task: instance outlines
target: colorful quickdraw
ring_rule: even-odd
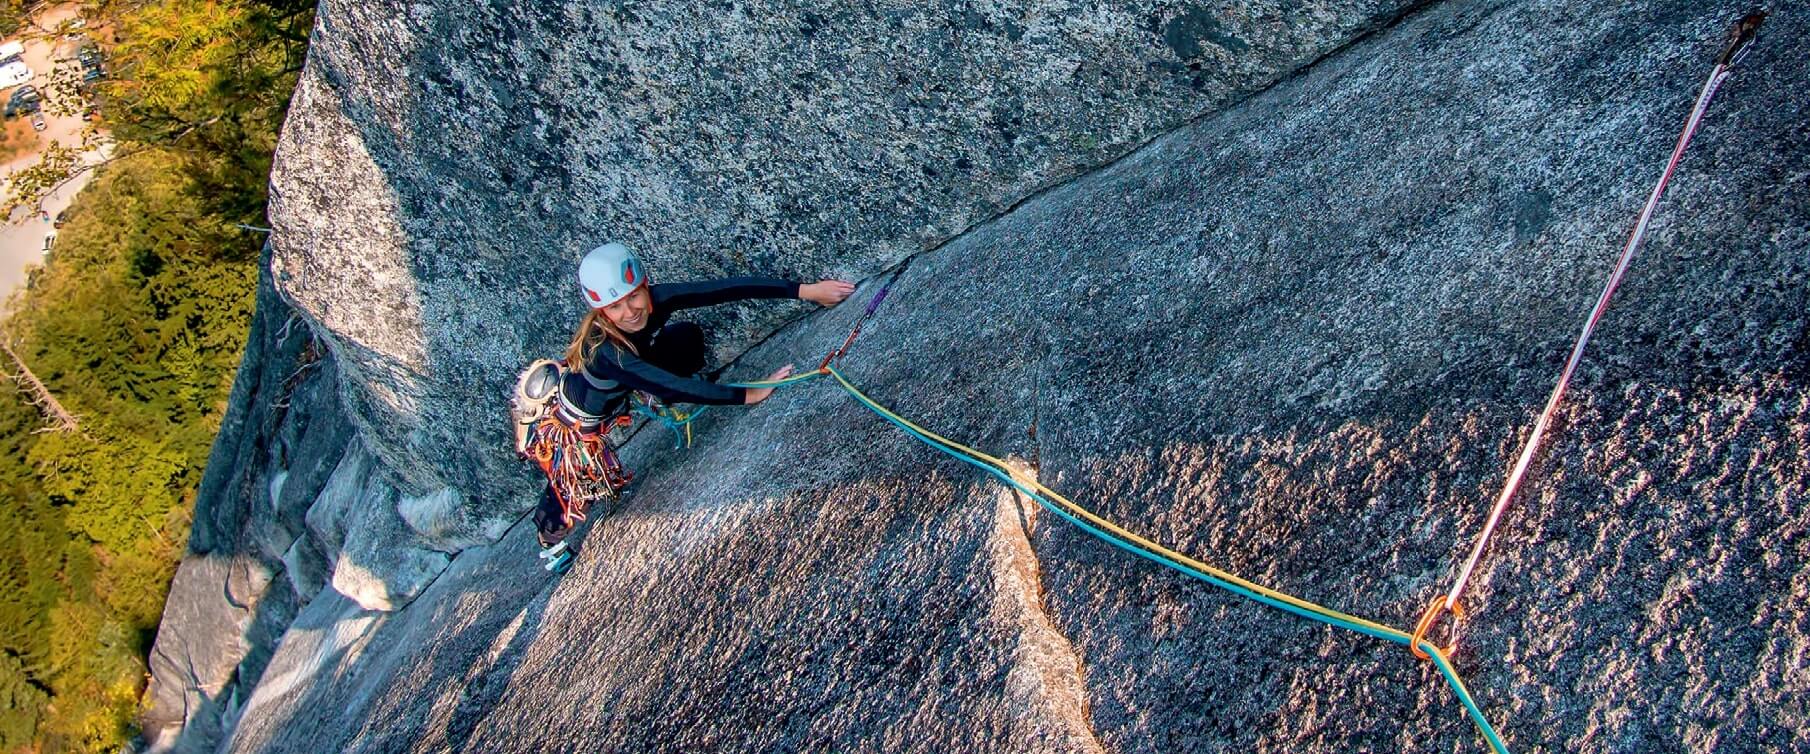
[[[525,454],[537,464],[546,476],[568,526],[584,520],[591,505],[601,501],[608,502],[616,500],[619,493],[633,478],[633,473],[624,467],[606,440],[607,432],[582,432],[551,416],[539,419],[530,429]],[[618,417],[617,425],[628,418]]]
[[[817,371],[824,371],[844,355],[860,333],[863,326],[873,317],[881,303],[885,298],[893,281],[889,280],[876,294],[870,301],[863,314],[856,322],[850,333],[842,344],[828,354],[819,366]]]

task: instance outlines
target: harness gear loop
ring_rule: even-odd
[[[605,433],[584,431],[568,425],[555,416],[547,416],[536,422],[530,430],[524,455],[535,462],[546,477],[567,525],[584,520],[592,504],[614,501],[633,478],[633,473],[624,467],[608,443]]]
[[[1420,647],[1423,642],[1431,644],[1443,654],[1449,657],[1455,653],[1459,624],[1465,614],[1460,603],[1450,602],[1442,597],[1433,601],[1422,615],[1413,631],[1408,645],[1414,655],[1423,660],[1431,660],[1432,656]],[[1439,647],[1425,637],[1437,620],[1440,614],[1448,610],[1453,616],[1450,633],[1451,639],[1445,647]]]

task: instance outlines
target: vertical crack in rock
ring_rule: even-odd
[[[1006,681],[1007,696],[1015,717],[1031,726],[1027,741],[1033,749],[1049,751],[1105,752],[1093,731],[1084,680],[1085,666],[1069,640],[1053,625],[1045,609],[1039,560],[1030,540],[1040,508],[1014,490],[1001,488],[999,493],[989,551],[994,585],[994,615],[1004,624],[1017,627],[1018,635]],[[1035,468],[1013,458],[1014,475],[1035,480]]]

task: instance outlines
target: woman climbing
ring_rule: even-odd
[[[589,310],[581,320],[561,363],[540,361],[524,372],[517,386],[517,450],[540,465],[550,481],[533,516],[549,570],[562,570],[571,555],[563,542],[593,500],[613,495],[630,478],[603,440],[606,424],[626,412],[635,393],[658,402],[712,405],[751,405],[767,398],[773,389],[726,387],[695,376],[705,366],[705,335],[695,323],[667,321],[674,311],[750,299],[802,299],[828,307],[847,299],[856,286],[836,279],[804,284],[779,279],[747,277],[702,282],[651,284],[637,257],[621,243],[607,243],[587,253],[577,275]],[[791,364],[767,376],[770,381],[791,376]]]

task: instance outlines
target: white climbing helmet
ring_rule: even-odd
[[[636,256],[623,244],[612,242],[596,247],[586,255],[579,266],[578,277],[588,305],[595,309],[601,309],[625,297],[645,282],[645,274]]]

